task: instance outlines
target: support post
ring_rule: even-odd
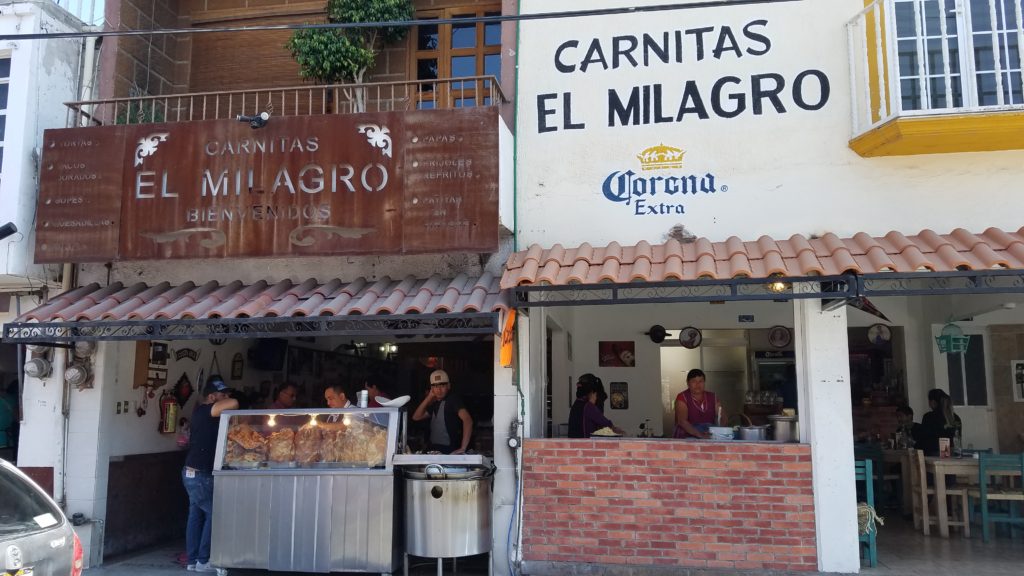
[[[794,303],[795,342],[798,376],[799,412],[802,439],[812,445],[812,466],[819,570],[823,572],[856,573],[860,569],[854,462],[852,412],[850,393],[846,307],[824,312],[819,299],[796,299]],[[799,289],[809,290],[818,288],[810,284],[800,284]]]

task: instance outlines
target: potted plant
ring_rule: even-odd
[[[300,66],[300,76],[324,84],[361,84],[368,69],[372,67],[381,49],[402,40],[407,32],[406,27],[394,26],[306,29],[296,31],[285,45]],[[408,21],[414,17],[414,8],[411,0],[328,0],[326,6],[326,18],[328,23],[362,23]],[[366,88],[345,89],[345,97],[353,102],[353,110],[360,113],[366,109]]]

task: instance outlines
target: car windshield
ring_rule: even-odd
[[[0,464],[0,492],[3,496],[0,500],[0,536],[35,531],[55,526],[61,522],[61,513],[44,494],[13,471]]]

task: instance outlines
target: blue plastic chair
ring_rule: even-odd
[[[1005,523],[1010,525],[1012,538],[1014,527],[1024,527],[1024,517],[1016,511],[1016,504],[1024,504],[1024,454],[1005,454],[997,455],[983,452],[979,455],[979,478],[978,487],[970,492],[971,497],[978,498],[981,515],[983,540],[988,543],[990,536],[990,523]],[[1020,476],[1009,475],[1009,484],[996,484],[991,481],[995,472],[1017,472]],[[989,505],[990,501],[1006,502],[1008,511],[991,511]]]
[[[864,482],[864,486],[865,502],[874,509],[874,481],[872,460],[855,460],[855,478],[857,482]],[[876,529],[872,528],[865,534],[859,534],[859,541],[862,546],[866,546],[866,559],[869,567],[875,567],[877,563]]]

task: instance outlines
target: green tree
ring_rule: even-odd
[[[296,31],[285,46],[299,65],[301,77],[325,84],[348,83],[359,84],[363,82],[366,71],[372,67],[381,48],[396,43],[404,37],[407,31],[405,27],[382,26],[378,27],[334,29],[308,29]],[[326,20],[331,23],[362,23],[412,20],[414,13],[414,8],[411,0],[327,0]],[[345,90],[346,97],[355,100],[355,110],[364,112],[366,98],[365,89]]]

